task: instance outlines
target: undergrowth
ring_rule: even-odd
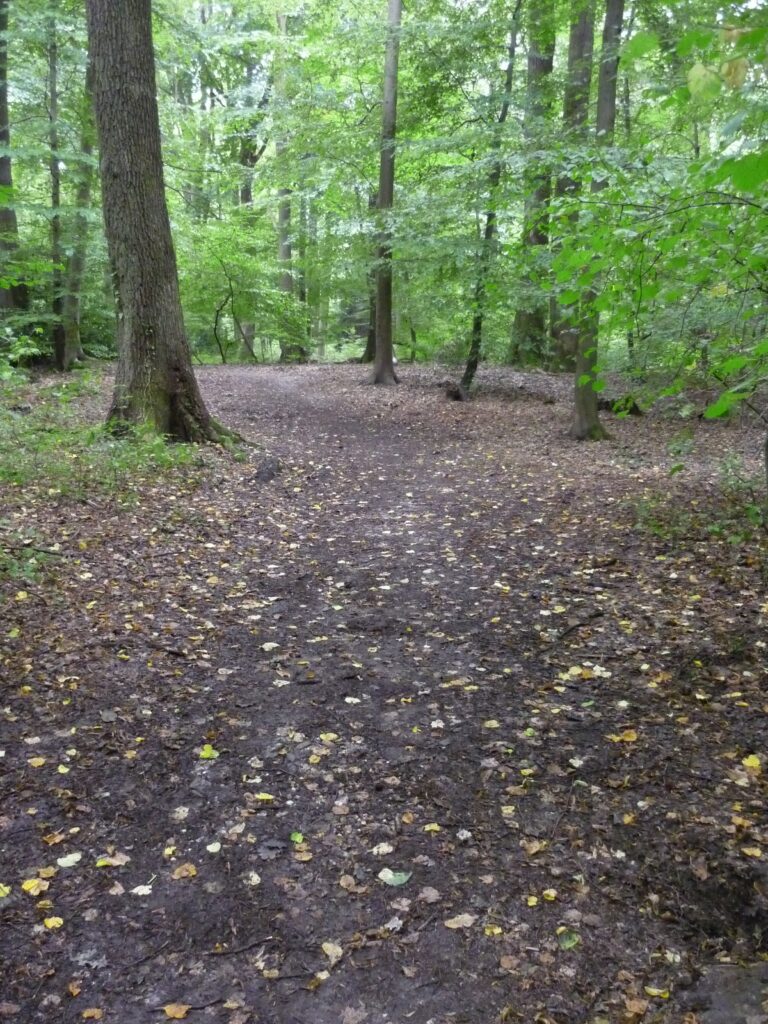
[[[139,428],[122,437],[115,436],[102,424],[84,421],[81,399],[94,395],[99,387],[92,377],[85,376],[54,384],[37,390],[33,404],[23,401],[24,391],[17,386],[0,392],[0,485],[33,490],[37,494],[83,498],[95,491],[112,493],[124,498],[131,495],[157,473],[199,463],[199,456],[193,447],[170,444],[153,432]]]

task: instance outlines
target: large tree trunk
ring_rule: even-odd
[[[118,305],[118,363],[115,388],[109,420],[112,424],[145,424],[162,434],[181,441],[221,440],[226,433],[212,420],[204,404],[195,379],[183,323],[176,263],[165,196],[153,49],[150,0],[86,0],[90,55],[93,63],[94,103],[100,146],[104,222]]]
[[[576,357],[574,417],[570,435],[579,440],[598,440],[607,436],[598,415],[598,394],[593,385],[597,375],[599,330],[599,313],[593,307],[598,294],[599,282],[596,278],[582,297],[582,307],[585,312],[581,320]],[[606,6],[598,86],[596,129],[598,145],[609,146],[613,140],[616,118],[619,51],[625,0],[606,0]],[[607,184],[606,180],[594,179],[590,190],[594,193],[601,191]]]
[[[383,222],[392,208],[394,200],[396,118],[397,103],[400,32],[402,5],[401,0],[389,0],[388,13],[388,34],[385,60],[378,207]],[[383,385],[397,384],[393,355],[392,303],[393,283],[391,228],[382,223],[378,249],[376,300],[376,348],[373,375],[373,383]]]
[[[57,369],[66,370],[65,333],[63,318],[64,289],[63,270],[61,201],[61,169],[59,155],[59,132],[58,113],[59,103],[58,70],[57,5],[55,1],[51,6],[48,21],[48,58],[49,166],[51,182],[51,213],[50,228],[51,250],[51,303],[52,321],[51,340]]]
[[[18,228],[15,210],[13,206],[12,189],[13,183],[10,150],[10,136],[8,90],[8,50],[7,41],[9,0],[0,0],[0,193],[7,192],[12,194],[7,204],[0,200],[0,267],[5,275],[18,245]],[[0,284],[0,310],[23,310],[28,308],[29,302],[28,290],[24,282],[15,282],[4,287]]]
[[[80,336],[80,299],[85,271],[89,229],[87,211],[90,205],[92,186],[94,176],[92,163],[95,138],[95,128],[93,116],[92,79],[92,65],[89,61],[86,76],[83,104],[80,149],[81,165],[77,172],[79,178],[76,191],[75,210],[72,222],[72,241],[65,274],[65,286],[63,298],[62,317],[64,329],[64,364],[62,369],[68,370],[74,362],[84,359]]]
[[[574,148],[583,145],[586,139],[591,85],[594,37],[594,11],[593,0],[572,0],[572,8],[569,44],[567,77],[563,103],[563,125],[566,139]],[[576,325],[565,316],[556,301],[552,301],[550,312],[551,335],[554,366],[563,369],[575,369],[575,351]],[[555,194],[558,199],[577,194],[580,189],[580,183],[565,173],[557,179]],[[574,233],[578,227],[578,214],[570,216],[568,228]]]
[[[551,111],[550,79],[553,68],[555,45],[555,13],[553,0],[548,0],[529,12],[526,108],[524,130],[525,148],[536,153],[536,139],[541,137],[543,123]],[[514,362],[541,362],[547,345],[547,325],[548,303],[537,288],[529,272],[521,283],[521,296],[513,323],[511,353]],[[526,169],[525,178],[526,193],[523,230],[523,242],[526,264],[536,266],[548,246],[548,208],[551,192],[551,169],[542,165],[537,155]]]
[[[519,28],[518,22],[523,0],[518,0],[513,13],[508,48],[508,57],[501,108],[496,123],[496,131],[491,144],[493,158],[488,177],[488,208],[486,212],[473,297],[473,316],[468,356],[461,382],[462,387],[468,391],[472,384],[481,358],[488,278],[491,269],[498,231],[496,207],[496,197],[501,180],[503,165],[499,155],[501,147],[501,135],[499,128],[506,122],[510,109],[516,51]]]

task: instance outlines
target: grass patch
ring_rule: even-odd
[[[37,388],[30,399],[30,388],[16,384],[0,388],[0,487],[23,490],[26,496],[71,497],[82,499],[95,492],[111,494],[123,500],[132,498],[146,484],[154,482],[159,474],[185,467],[202,465],[201,456],[194,446],[170,444],[150,430],[138,429],[125,436],[117,437],[93,419],[98,413],[92,400],[99,392],[98,381],[91,374],[82,375]]]

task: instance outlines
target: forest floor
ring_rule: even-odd
[[[51,494],[44,486],[1,490],[3,539],[55,551],[35,579],[0,581],[0,1020],[54,1024],[85,1020],[139,1024],[173,1019],[228,1024],[710,1024],[766,1022],[766,963],[768,929],[768,571],[764,541],[734,542],[721,494],[718,469],[728,453],[757,474],[757,428],[653,414],[638,420],[606,416],[613,439],[593,446],[568,441],[570,384],[564,379],[487,369],[477,400],[448,402],[438,384],[445,372],[404,367],[398,389],[370,388],[363,367],[302,368],[222,367],[199,371],[204,393],[215,415],[256,443],[243,458],[207,450],[197,463],[148,481],[132,493]],[[82,412],[98,422],[109,385]]]

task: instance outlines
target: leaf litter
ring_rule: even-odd
[[[202,452],[199,465],[141,484],[135,499],[6,494],[5,522],[73,555],[35,580],[0,582],[3,770],[0,835],[3,852],[0,953],[7,964],[3,1017],[56,1019],[70,1005],[74,1019],[126,1019],[160,1006],[178,1019],[216,1005],[243,1020],[276,1013],[302,1019],[415,1019],[429,991],[429,1017],[444,1024],[461,1005],[473,1020],[515,1019],[584,1022],[682,1019],[690,980],[709,965],[762,957],[768,922],[765,879],[766,635],[768,616],[760,551],[722,545],[694,528],[674,542],[635,530],[634,501],[653,492],[675,426],[659,417],[611,422],[614,441],[586,449],[567,440],[569,383],[562,378],[489,370],[477,401],[459,406],[443,400],[436,371],[410,368],[397,391],[368,388],[361,368],[220,368],[200,372],[214,412],[280,457],[283,473],[268,484],[257,475],[261,453]],[[698,427],[686,480],[664,482],[696,522],[713,499],[710,476],[724,437],[722,423]],[[726,443],[748,461],[758,445],[750,429],[733,427]]]

